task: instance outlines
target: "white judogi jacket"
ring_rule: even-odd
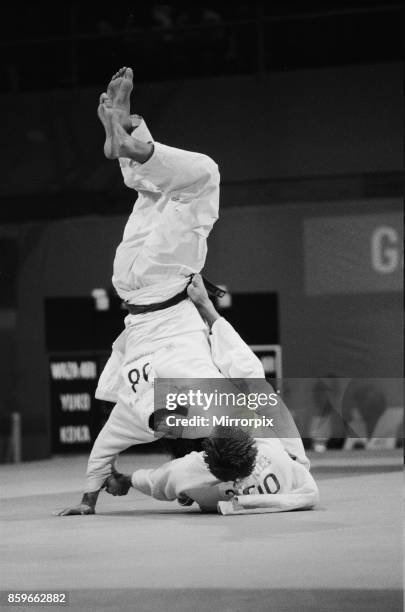
[[[308,469],[290,457],[279,440],[275,438],[256,438],[256,443],[258,450],[254,472],[250,476],[235,483],[225,483],[218,480],[211,474],[203,458],[203,453],[193,452],[179,459],[170,461],[155,469],[139,469],[132,474],[132,483],[135,489],[160,500],[171,501],[186,496],[197,502],[203,511],[217,511],[225,515],[250,513],[275,512],[313,508],[319,501],[318,488]]]

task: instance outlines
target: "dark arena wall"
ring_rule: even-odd
[[[402,104],[401,89],[402,67],[397,63],[339,67],[193,80],[138,84],[132,109],[144,116],[156,141],[210,154],[220,166],[223,189],[223,205],[275,204],[278,198],[304,200],[323,196],[330,180],[327,199],[343,199],[348,190],[356,190],[356,195],[389,195],[396,183],[394,174],[402,169]],[[58,215],[93,213],[128,213],[131,193],[125,196],[120,175],[102,154],[103,136],[96,113],[98,100],[102,88],[0,96],[0,108],[11,120],[5,127],[2,158],[3,178],[0,188],[0,196],[13,198],[37,194],[42,197],[26,203],[19,199],[15,201],[23,210],[3,208],[1,219],[9,222],[25,219],[54,218]],[[255,188],[254,197],[247,197],[243,184],[249,181],[250,194]],[[60,210],[47,209],[62,196]],[[278,184],[288,179],[290,181],[283,192]],[[293,187],[298,180],[303,181],[298,190]],[[385,190],[375,181],[379,176]]]

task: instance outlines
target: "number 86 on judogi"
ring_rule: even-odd
[[[137,363],[136,367],[130,366],[127,371],[127,379],[134,393],[138,393],[141,387],[145,386],[145,384],[151,383],[151,365],[149,361],[142,363]]]

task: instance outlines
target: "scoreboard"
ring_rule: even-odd
[[[51,355],[49,364],[51,408],[52,453],[58,453],[88,451],[92,446],[100,428],[99,407],[94,397],[99,375],[99,359],[93,355],[85,355],[75,356],[71,354]]]
[[[49,365],[51,408],[52,453],[63,454],[71,452],[89,452],[105,420],[105,403],[95,399],[94,395],[98,380],[109,353],[96,352],[91,354],[70,353],[51,355]],[[254,345],[250,347],[261,361],[267,378],[271,382],[279,381],[282,375],[281,362],[281,347],[277,345]],[[113,403],[108,403],[109,409],[113,407]]]

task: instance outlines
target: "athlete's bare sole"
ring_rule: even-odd
[[[120,123],[128,132],[132,127],[132,123],[130,117],[130,98],[133,87],[133,72],[131,68],[127,67],[123,67],[118,72],[114,74],[107,88],[107,95],[113,107],[116,111],[116,115]]]
[[[130,137],[121,125],[118,112],[113,107],[111,101],[106,93],[103,93],[99,99],[98,115],[105,129],[106,134],[106,138],[104,146],[104,154],[109,159],[116,159],[120,157],[130,157],[129,153],[132,150]]]
[[[127,158],[143,163],[152,155],[154,148],[152,143],[144,143],[130,136],[121,125],[118,111],[114,108],[110,99],[107,93],[103,93],[100,97],[98,111],[98,115],[105,129],[106,134],[106,138],[104,146],[104,154],[108,159]]]

